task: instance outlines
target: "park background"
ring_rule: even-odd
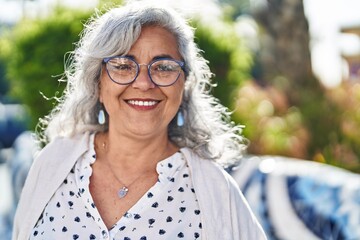
[[[245,126],[243,133],[249,141],[248,153],[256,155],[279,155],[316,161],[333,165],[355,172],[360,173],[360,56],[360,42],[359,38],[360,18],[352,12],[359,4],[352,0],[327,2],[320,0],[313,1],[290,0],[265,1],[257,0],[223,0],[218,2],[205,0],[190,4],[190,1],[178,1],[172,4],[186,12],[192,20],[192,24],[196,29],[196,40],[209,64],[214,74],[214,93],[233,113],[233,121]],[[25,113],[19,114],[19,118],[26,117],[26,129],[34,131],[39,119],[48,113],[62,93],[66,83],[58,81],[62,73],[67,54],[73,50],[83,25],[96,7],[102,8],[122,1],[51,1],[37,0],[29,1],[1,0],[0,49],[0,100],[3,104],[10,103],[22,104]]]
[[[233,112],[232,120],[244,126],[243,134],[250,142],[240,170],[233,171],[233,175],[259,218],[270,239],[296,239],[310,232],[318,236],[303,239],[346,239],[346,234],[359,237],[360,205],[360,48],[360,2],[356,0],[200,0],[196,1],[186,0],[176,1],[168,0],[170,4],[182,9],[196,29],[196,41],[214,74],[214,95]],[[94,13],[94,8],[104,9],[121,1],[99,0],[0,0],[0,239],[8,240],[11,233],[12,219],[18,197],[32,159],[33,141],[27,143],[25,131],[36,132],[39,119],[45,116],[61,96],[66,84],[61,79],[67,57],[71,52],[87,19]],[[294,227],[300,218],[307,229]],[[286,200],[293,205],[288,208],[284,208]],[[251,174],[247,170],[249,165],[253,166]],[[344,231],[337,235],[338,227]],[[11,156],[6,159],[3,155]]]

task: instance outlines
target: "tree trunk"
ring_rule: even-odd
[[[298,91],[301,89],[313,91],[319,90],[319,83],[314,76],[312,72],[309,45],[310,38],[308,28],[308,23],[304,13],[304,9],[302,0],[268,0],[266,7],[259,9],[254,12],[254,16],[258,23],[263,27],[260,40],[262,44],[259,54],[259,62],[263,71],[262,80],[284,91],[288,97],[290,104],[294,105],[298,105],[302,94]]]

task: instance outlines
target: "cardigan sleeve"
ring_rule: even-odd
[[[12,239],[15,240],[22,239],[26,239],[21,236],[21,228],[25,228],[29,225],[31,225],[31,219],[28,215],[29,209],[33,207],[33,201],[27,196],[33,196],[32,192],[34,189],[38,181],[38,177],[41,167],[41,161],[35,160],[30,169],[22,190],[15,214],[13,228]]]
[[[28,240],[31,229],[32,229],[47,203],[53,194],[65,178],[76,161],[88,148],[89,133],[75,136],[74,138],[57,138],[42,150],[33,163],[31,167],[23,188],[15,215],[12,239],[15,240]]]
[[[244,196],[240,190],[239,187],[233,178],[229,174],[227,177],[229,182],[230,192],[230,209],[232,222],[233,235],[233,239],[248,239],[265,240],[267,239],[264,231],[252,211]]]
[[[266,236],[263,230],[249,206],[245,198],[241,192],[237,184],[230,175],[214,162],[206,159],[202,159],[186,147],[182,150],[188,163],[192,175],[192,179],[200,208],[202,213],[203,235],[206,240],[226,239],[229,240],[267,240]]]

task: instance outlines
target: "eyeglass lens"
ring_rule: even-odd
[[[145,64],[138,64],[133,60],[129,58],[125,57],[114,57],[107,61],[106,67],[110,78],[115,82],[121,84],[128,84],[134,81],[138,75],[140,70],[140,66]],[[161,59],[151,62],[148,66],[148,73],[151,79],[156,85],[161,86],[168,86],[173,84],[178,78],[180,74],[181,70],[181,66],[177,61],[170,59]]]

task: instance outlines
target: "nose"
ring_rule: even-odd
[[[139,72],[135,80],[132,84],[133,87],[139,89],[143,91],[154,88],[157,86],[152,82],[148,72],[148,65],[144,64],[139,64]]]

